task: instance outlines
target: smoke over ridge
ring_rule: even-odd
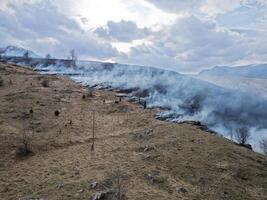
[[[110,87],[116,89],[129,89],[133,92],[130,95],[140,94],[142,101],[146,101],[148,107],[162,107],[166,110],[156,114],[156,117],[163,118],[167,120],[176,122],[191,121],[199,121],[210,129],[215,131],[229,138],[233,135],[238,128],[246,127],[250,130],[251,134],[249,142],[255,150],[258,150],[258,142],[262,137],[266,137],[267,121],[267,103],[263,98],[250,95],[250,94],[236,90],[232,90],[217,86],[207,82],[174,72],[150,67],[134,66],[118,64],[93,62],[78,62],[76,69],[68,68],[62,65],[52,65],[45,67],[41,63],[36,68],[43,70],[47,73],[65,74],[70,76],[75,81],[86,86],[100,85],[103,87]]]

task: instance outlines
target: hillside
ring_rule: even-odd
[[[0,76],[4,84],[0,88],[0,157],[1,161],[0,170],[0,199],[92,199],[99,192],[110,200],[118,186],[128,199],[206,199],[234,199],[247,200],[256,199],[261,200],[267,197],[267,160],[264,156],[237,145],[230,141],[219,136],[205,132],[197,126],[188,124],[179,124],[155,120],[154,115],[157,109],[145,109],[137,103],[130,103],[123,98],[120,102],[114,91],[89,89],[76,84],[66,77],[50,75],[41,75],[28,68],[24,68],[9,64],[0,63]],[[15,155],[24,132],[28,136],[31,149],[33,153],[22,158]],[[95,149],[91,152],[92,136],[92,110],[95,110]],[[59,110],[59,116],[55,115],[55,110]]]
[[[175,72],[157,68],[151,67],[113,63],[108,63],[92,61],[78,61],[74,64],[71,60],[35,58],[27,59],[20,57],[8,57],[7,62],[16,63],[21,66],[29,66],[43,74],[49,74],[66,75],[76,82],[85,86],[101,89],[117,89],[127,93],[126,96],[132,100],[136,100],[150,108],[159,107],[164,108],[155,115],[159,119],[178,122],[192,121],[199,122],[210,130],[219,133],[225,137],[234,140],[238,129],[245,128],[250,132],[250,136],[247,141],[255,151],[261,152],[260,141],[267,136],[267,103],[264,95],[256,96],[250,94],[256,94],[258,91],[262,93],[265,90],[260,90],[250,91],[252,84],[246,85],[244,81],[243,88],[233,88],[230,81],[226,83],[218,84],[220,78],[215,79],[215,83],[210,83],[212,80],[202,76],[193,77]],[[239,87],[241,83],[236,82],[233,86]]]
[[[33,58],[40,58],[40,56],[39,56],[32,51],[19,47],[13,46],[6,46],[8,47],[0,48],[0,56],[5,57],[22,57],[26,54],[24,53],[28,53],[28,57]]]

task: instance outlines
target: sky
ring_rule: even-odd
[[[132,0],[21,0],[0,0],[0,47],[13,45],[32,50],[42,56],[48,53],[55,57],[64,58],[68,57],[70,49],[75,49],[80,59],[97,60],[159,67],[185,73],[194,73],[211,67],[224,65],[233,66],[262,63],[267,63],[267,0]]]

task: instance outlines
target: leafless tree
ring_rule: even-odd
[[[24,131],[21,137],[19,138],[18,139],[17,150],[16,152],[18,156],[23,157],[28,155],[32,152],[30,146],[31,138],[29,133],[25,131]]]
[[[23,56],[25,59],[29,59],[29,51],[26,51]]]
[[[115,192],[113,197],[117,200],[122,200],[126,199],[126,175],[119,169],[115,169],[117,170],[113,171],[112,179],[113,181],[113,186],[114,192]]]
[[[93,112],[92,115],[93,113],[92,120],[92,140],[91,151],[94,151],[95,137],[95,110],[91,111]]]
[[[76,67],[76,62],[78,58],[77,54],[73,48],[70,52],[70,58],[72,62],[72,66],[75,67]]]
[[[248,138],[249,140],[250,135],[249,131],[247,127],[243,126],[243,127],[237,129],[236,132],[235,137],[238,143],[243,145],[247,144]]]
[[[46,54],[45,58],[48,60],[51,59],[51,55],[50,54]]]
[[[260,142],[260,148],[261,148],[263,153],[266,155],[267,155],[267,138],[263,138]]]
[[[72,60],[76,60],[76,53],[74,49],[73,48],[70,52],[71,61]]]

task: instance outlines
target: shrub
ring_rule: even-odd
[[[113,171],[112,175],[113,189],[115,199],[119,200],[123,200],[126,199],[126,184],[125,179],[126,181],[126,176],[120,169],[116,169],[118,170]]]
[[[49,81],[47,80],[43,80],[41,83],[43,87],[49,87]]]
[[[56,115],[54,116],[59,116],[60,113],[57,109],[54,114]]]
[[[93,97],[93,92],[90,88],[89,90],[88,88],[87,97]]]
[[[0,76],[0,87],[4,85],[4,81]]]
[[[24,157],[30,154],[31,153],[32,153],[31,149],[30,148],[30,137],[25,133],[23,133],[22,137],[18,139],[18,144],[16,152],[17,156],[22,157]]]

